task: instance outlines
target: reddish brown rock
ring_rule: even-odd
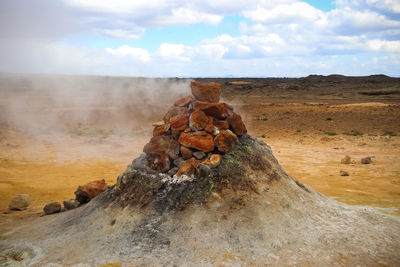
[[[195,170],[198,166],[199,165],[199,161],[193,158],[192,158],[188,160],[184,161],[176,174],[177,176],[186,175],[190,175],[194,174]]]
[[[187,125],[187,124],[189,121],[189,116],[188,109],[184,108],[186,109],[182,109],[180,113],[178,115],[174,116],[171,117],[169,121],[171,126],[172,127],[176,129],[176,128],[180,128],[183,126]]]
[[[221,85],[218,83],[212,82],[207,84],[199,83],[201,82],[192,81],[191,84],[191,90],[193,95],[197,100],[207,102],[219,102],[220,97],[221,93]]]
[[[203,111],[199,110],[194,110],[191,114],[190,116],[189,123],[190,128],[197,130],[202,130],[206,127],[209,122],[209,118],[207,116]]]
[[[153,136],[163,135],[167,135],[169,132],[170,127],[169,124],[163,124],[159,126],[156,126],[153,130]]]
[[[236,135],[232,132],[229,130],[221,130],[214,140],[215,144],[215,146],[217,146],[219,151],[225,153],[230,151],[234,148],[235,144],[238,139]]]
[[[184,146],[180,146],[180,151],[182,156],[186,161],[186,159],[190,159],[191,158],[193,153],[192,150],[191,150],[188,148]]]
[[[205,131],[212,134],[214,131],[214,127],[216,127],[210,124],[208,124],[204,129]]]
[[[197,149],[204,152],[209,152],[213,150],[214,150],[214,143],[212,135],[211,135],[204,131],[198,131],[194,132],[190,132],[188,133],[182,132],[179,137],[179,143],[187,147]]]
[[[149,143],[144,146],[143,152],[147,153],[151,153],[160,155],[162,154],[166,154],[172,158],[174,159],[178,157],[179,151],[179,144],[172,136],[164,135],[159,135],[161,136],[156,136],[152,137]]]
[[[229,124],[227,120],[214,120],[213,126],[214,125],[216,128],[217,126],[217,129],[221,130],[225,130],[229,129]]]
[[[245,124],[244,124],[240,115],[235,113],[236,112],[230,111],[228,117],[228,122],[232,129],[236,134],[236,135],[240,136],[244,135],[247,131]]]
[[[185,107],[189,106],[190,102],[194,100],[192,96],[187,96],[185,97],[184,97],[180,99],[174,103],[174,106],[181,107]]]
[[[88,183],[82,186],[78,186],[77,190],[75,192],[76,200],[83,204],[88,202],[99,194],[107,189],[107,185],[104,179],[100,180],[96,180]]]
[[[201,110],[208,116],[212,116],[219,119],[225,119],[228,114],[228,110],[231,108],[225,103],[213,103],[207,102],[198,101],[194,102],[194,109]]]
[[[163,118],[163,120],[165,124],[169,124],[171,119],[171,118],[175,117],[179,118],[185,115],[188,115],[188,108],[184,107],[172,106],[167,112]],[[175,119],[176,121],[176,118]]]
[[[202,162],[202,164],[207,165],[211,168],[215,168],[215,167],[219,166],[220,162],[221,162],[222,156],[221,154],[211,154],[211,156]]]

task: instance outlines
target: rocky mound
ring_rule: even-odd
[[[0,265],[57,265],[87,264],[97,266],[111,262],[137,266],[236,266],[243,265],[256,266],[273,265],[322,266],[335,264],[341,266],[374,266],[379,265],[396,266],[400,265],[400,223],[398,219],[378,213],[368,208],[353,207],[331,200],[286,174],[274,157],[269,146],[245,134],[245,127],[239,116],[226,103],[219,103],[218,85],[203,86],[193,82],[192,87],[194,98],[188,97],[180,100],[169,110],[162,123],[156,124],[153,137],[144,149],[144,154],[134,161],[118,178],[118,183],[92,199],[89,203],[72,210],[38,219],[35,224],[2,234],[0,244]],[[216,93],[206,92],[207,102],[203,101],[194,88],[199,87]],[[212,106],[214,111],[223,111],[220,116],[198,107]],[[236,128],[234,121],[239,122],[242,132]]]

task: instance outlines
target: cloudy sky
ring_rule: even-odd
[[[203,0],[199,1],[179,0],[8,0],[0,0],[0,72],[120,75],[127,76],[172,77],[234,76],[261,77],[295,77],[313,74],[325,74],[366,75],[380,73],[400,77],[400,0],[312,0],[308,1],[290,0]]]

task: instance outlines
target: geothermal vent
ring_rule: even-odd
[[[132,162],[119,177],[117,183],[84,205],[63,213],[39,218],[34,224],[16,229],[0,235],[0,265],[15,266],[16,262],[12,255],[23,255],[18,263],[22,266],[70,266],[76,264],[99,266],[114,262],[114,266],[198,266],[325,266],[329,265],[348,266],[400,266],[400,220],[364,207],[355,207],[337,202],[318,193],[308,186],[292,178],[283,170],[267,145],[247,135],[245,126],[241,118],[228,104],[219,102],[221,91],[220,85],[215,83],[205,84],[191,82],[192,96],[183,98],[174,103],[161,122],[154,124],[153,136],[143,150],[143,154]]]

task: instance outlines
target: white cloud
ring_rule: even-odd
[[[310,73],[322,73],[346,71],[353,74],[379,70],[380,65],[391,73],[399,73],[400,43],[400,2],[392,0],[336,0],[337,9],[325,12],[299,0],[208,0],[200,1],[178,0],[100,0],[96,1],[88,0],[2,0],[0,6],[0,71],[15,70],[47,72],[136,75],[149,76],[218,76],[223,75],[254,76],[265,76],[282,75],[293,76]],[[186,43],[186,36],[180,36],[179,40],[156,38],[158,50],[151,52],[144,42],[137,42],[149,28],[166,28],[173,25],[189,25],[202,23],[195,28],[219,34],[202,41]],[[95,40],[103,41],[103,37],[126,40],[125,45],[99,49],[90,48],[91,38],[85,39],[87,35],[96,36]],[[224,28],[230,23],[236,28],[237,20],[241,20],[238,34],[221,33],[218,25],[226,15],[235,15],[234,19],[225,21]],[[84,44],[72,45],[63,44],[63,39],[73,34],[82,35]],[[379,63],[371,67],[374,57],[379,58]],[[382,54],[387,54],[388,60],[382,60]],[[17,3],[23,3],[23,9]],[[141,48],[134,46],[141,43]]]
[[[140,29],[133,31],[126,30],[120,29],[106,29],[102,31],[106,34],[106,35],[120,39],[139,39],[140,37],[145,31],[144,29]]]
[[[158,53],[161,57],[165,58],[178,59],[184,54],[185,50],[185,46],[182,44],[176,44],[162,43],[159,48]]]
[[[134,59],[136,59],[143,62],[146,62],[151,60],[151,56],[149,52],[147,50],[139,48],[131,47],[127,45],[123,45],[118,48],[119,49],[106,48],[106,51],[111,54],[117,56],[128,56]]]
[[[259,8],[255,9],[242,12],[244,16],[250,19],[258,22],[269,23],[278,23],[276,24],[287,23],[293,21],[303,21],[310,22],[318,20],[322,15],[323,17],[323,12],[313,7],[306,3],[302,2],[292,2],[294,3],[280,5],[278,4],[271,8],[257,7]]]

